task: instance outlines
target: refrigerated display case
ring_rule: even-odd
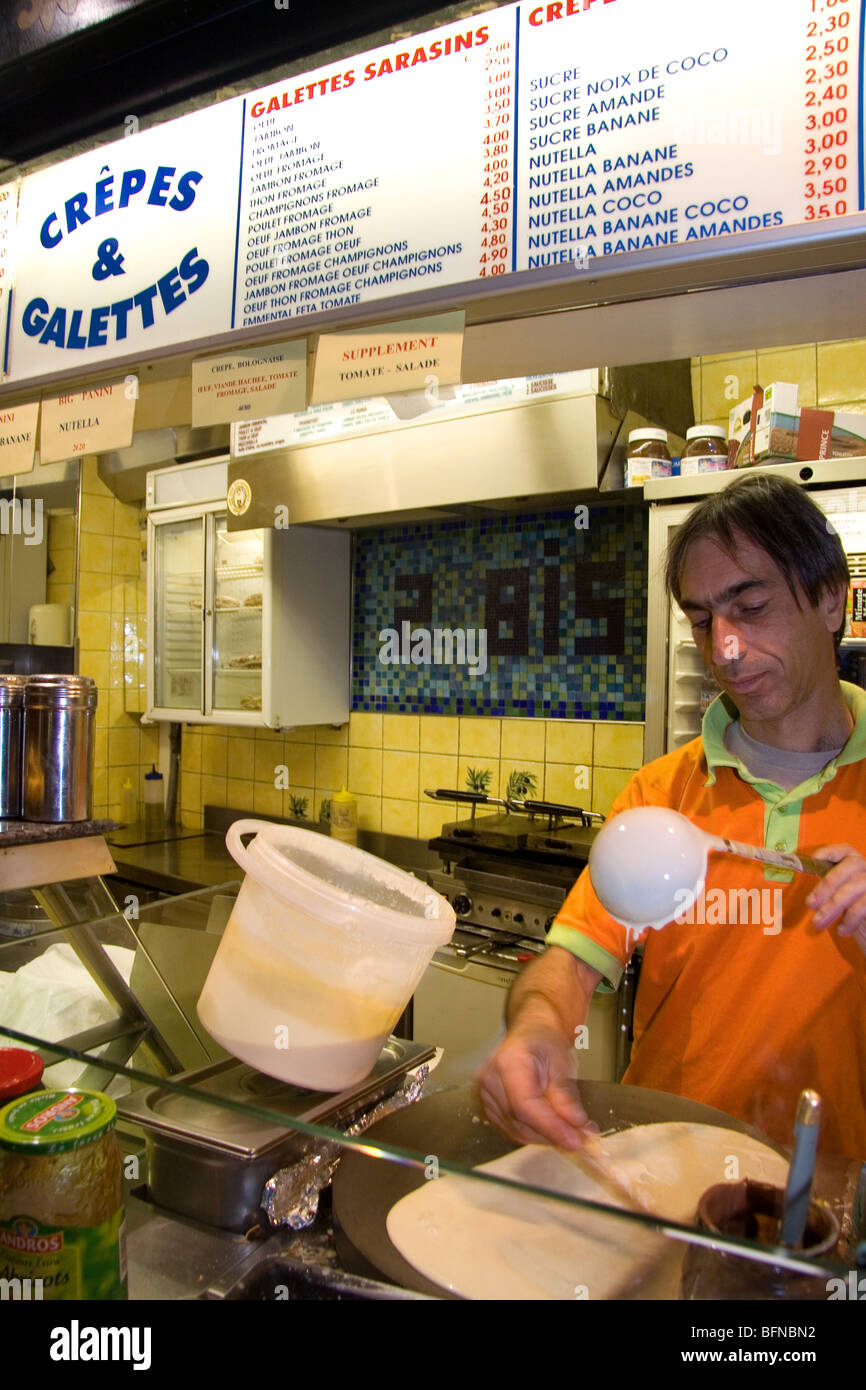
[[[348,719],[350,694],[350,536],[340,531],[305,527],[229,531],[225,496],[227,463],[211,462],[162,471],[148,478],[148,603],[149,641],[147,717],[194,723],[246,724],[280,728],[316,723],[343,723]],[[196,498],[185,506],[169,505],[173,500]]]

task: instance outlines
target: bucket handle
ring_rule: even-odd
[[[226,845],[231,855],[242,869],[253,876],[261,876],[261,866],[255,864],[242,842],[241,836],[250,833],[256,833],[273,825],[273,822],[251,819],[240,819],[233,822],[226,834]]]

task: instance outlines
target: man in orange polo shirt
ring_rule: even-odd
[[[798,1093],[808,1086],[823,1097],[822,1145],[853,1158],[866,1158],[866,726],[866,692],[838,680],[834,653],[844,627],[848,569],[841,543],[823,514],[797,485],[768,475],[749,475],[702,502],[673,536],[667,567],[667,587],[690,620],[697,648],[724,692],[706,711],[700,738],[642,768],[613,804],[611,816],[636,805],[671,806],[713,834],[833,860],[835,866],[823,879],[776,870],[728,855],[710,855],[704,901],[660,930],[647,932],[635,1013],[635,1042],[624,1082],[670,1092],[717,1107],[754,1125],[777,1142],[790,1142]],[[587,1121],[576,1086],[574,1038],[596,987],[617,987],[631,949],[627,933],[601,906],[584,871],[549,932],[549,949],[523,972],[508,1000],[508,1033],[482,1075],[481,1093],[489,1118],[516,1141],[581,1148]]]

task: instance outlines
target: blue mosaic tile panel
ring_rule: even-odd
[[[625,720],[643,720],[645,693],[645,609],[647,585],[647,513],[641,506],[591,507],[587,516],[572,510],[433,524],[425,523],[361,530],[356,537],[353,643],[353,708],[357,710],[413,713]]]

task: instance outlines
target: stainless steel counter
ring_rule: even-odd
[[[250,812],[228,812],[221,808],[206,808],[206,829],[200,831],[170,827],[159,837],[147,836],[142,825],[125,827],[107,838],[119,877],[166,893],[179,894],[242,879],[244,875],[226,848],[225,831],[232,818],[269,819]],[[375,833],[359,832],[360,847],[395,864],[413,869],[439,866],[439,857],[427,848],[426,842]],[[302,828],[321,829],[311,824]]]
[[[224,836],[213,832],[184,832],[182,838],[122,845],[109,836],[109,845],[118,875],[129,881],[169,894],[179,894],[242,879],[244,875],[226,849]]]
[[[417,1299],[423,1296],[402,1288],[353,1275],[341,1267],[334,1243],[329,1190],[321,1194],[319,1212],[313,1225],[304,1232],[281,1229],[238,1235],[192,1221],[151,1204],[141,1177],[126,1185],[126,1239],[129,1299],[135,1301],[166,1301],[237,1298],[288,1300],[363,1299]],[[143,1173],[146,1159],[133,1140],[124,1143],[127,1154],[136,1153]]]

